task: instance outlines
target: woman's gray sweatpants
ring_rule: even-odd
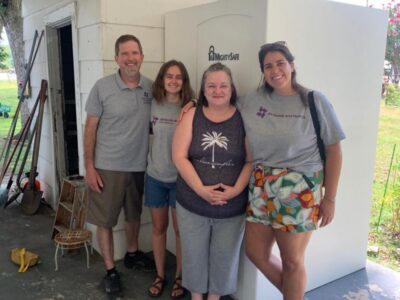
[[[240,251],[243,238],[245,222],[245,214],[231,218],[223,219],[208,218],[190,212],[177,203],[176,207],[178,223],[181,238],[182,258],[182,283],[185,288],[192,292],[199,293],[211,293],[219,295],[228,295],[236,292]]]

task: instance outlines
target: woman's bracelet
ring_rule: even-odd
[[[336,199],[335,198],[331,198],[323,197],[323,200],[326,200],[330,202],[335,203],[336,201]]]

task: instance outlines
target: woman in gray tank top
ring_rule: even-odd
[[[244,231],[244,215],[248,198],[247,187],[251,170],[250,156],[246,146],[244,126],[240,113],[235,107],[236,97],[236,90],[233,84],[230,70],[220,63],[210,65],[203,75],[199,97],[199,107],[186,113],[176,129],[173,141],[173,159],[179,173],[177,184],[177,216],[180,230],[182,245],[183,285],[192,293],[192,300],[202,300],[204,294],[208,293],[208,300],[217,300],[223,295],[234,293],[236,290],[240,248]]]
[[[185,297],[186,291],[181,284],[181,254],[180,237],[176,217],[175,208],[177,171],[172,161],[171,147],[173,135],[181,107],[193,99],[194,95],[186,68],[182,63],[175,60],[171,60],[162,65],[153,85],[153,99],[151,109],[152,146],[149,152],[145,181],[145,206],[150,208],[152,220],[152,244],[157,273],[153,283],[148,292],[149,297],[160,297],[166,284],[164,265],[166,249],[166,236],[169,220],[169,212],[170,210],[176,241],[176,261],[177,269],[170,296],[174,299]]]
[[[310,111],[311,106],[307,100],[309,91],[296,82],[296,73],[293,62],[294,58],[284,43],[277,42],[262,46],[259,52],[259,61],[264,80],[263,86],[241,99],[241,110],[254,162],[254,167],[249,186],[249,204],[247,212],[246,234],[245,238],[247,256],[257,267],[282,293],[284,299],[303,299],[306,285],[306,273],[304,263],[305,251],[313,230],[326,225],[333,220],[335,208],[335,199],[342,162],[340,142],[345,137],[332,106],[323,94],[314,91],[315,104],[321,129],[320,135],[326,152],[325,169],[323,164],[317,142],[317,137]],[[280,252],[281,260],[270,253],[276,240]],[[325,181],[325,191],[321,189]]]

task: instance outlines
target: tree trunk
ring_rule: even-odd
[[[14,63],[17,78],[18,90],[18,95],[20,95],[22,82],[24,79],[26,71],[26,67],[24,55],[23,27],[23,20],[21,14],[21,0],[9,0],[8,5],[5,11],[1,14],[2,24],[5,28],[9,42]],[[20,113],[22,126],[25,124],[29,115],[29,109],[27,103],[27,101],[23,101],[21,107]]]

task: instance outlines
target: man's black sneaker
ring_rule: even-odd
[[[120,276],[118,272],[116,271],[109,274],[108,274],[104,277],[105,289],[106,293],[109,294],[117,294],[121,292]]]
[[[125,255],[124,259],[124,263],[125,267],[130,269],[132,268],[145,271],[154,271],[155,269],[155,264],[153,260],[146,256],[146,254],[139,250],[137,251],[136,251],[134,255],[127,253]]]

